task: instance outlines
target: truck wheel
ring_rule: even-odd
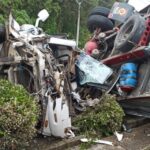
[[[97,28],[101,28],[101,30],[102,32],[110,30],[112,30],[114,26],[112,22],[112,21],[105,17],[100,15],[92,15],[88,17],[87,24],[89,31],[92,32]]]
[[[126,52],[130,50],[137,44],[138,44],[139,41],[145,29],[145,22],[144,18],[143,18],[138,14],[134,14],[136,15],[133,15],[124,23],[120,29],[120,30],[117,35],[115,40],[114,45],[115,50],[119,50],[123,52]]]
[[[4,25],[1,25],[0,23],[0,43],[3,43],[5,40],[5,29]]]
[[[110,9],[105,7],[98,6],[98,7],[93,8],[89,14],[89,16],[96,15],[105,16],[103,17],[108,17],[109,13],[110,13]],[[110,19],[113,23],[114,25],[115,23],[115,21]]]
[[[110,14],[110,9],[109,9],[105,7],[104,7],[99,6],[94,8],[90,11],[89,16],[94,15],[99,15],[103,16],[108,17],[109,12]]]

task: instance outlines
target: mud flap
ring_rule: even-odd
[[[43,134],[46,133],[47,136],[47,133],[52,134],[54,136],[63,138],[71,136],[74,136],[71,134],[73,134],[71,130],[71,118],[69,116],[69,109],[66,99],[64,102],[63,99],[61,97],[54,100],[53,101],[49,95],[48,106],[47,104],[46,120],[48,120],[48,125],[46,129],[45,127]]]
[[[44,121],[42,134],[46,136],[51,136],[52,133],[51,132],[49,118],[49,114],[48,116],[49,108],[48,110],[49,106],[49,103],[48,103],[46,112],[45,119]]]

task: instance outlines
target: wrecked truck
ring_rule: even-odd
[[[150,118],[150,100],[149,91],[150,73],[149,68],[150,36],[150,0],[140,1],[129,0],[128,4],[116,2],[110,10],[104,7],[97,7],[91,10],[88,17],[87,24],[89,30],[92,34],[91,38],[85,45],[84,49],[86,54],[91,56],[112,69],[113,73],[107,81],[103,84],[92,83],[92,87],[105,91],[107,93],[116,94],[118,98],[118,101],[123,108],[126,113],[128,114],[147,117]]]
[[[57,36],[45,34],[42,29],[38,27],[38,23],[40,20],[44,21],[49,16],[46,10],[41,11],[38,15],[38,18],[35,25],[24,25],[20,26],[10,13],[9,20],[6,24],[6,39],[2,46],[0,53],[0,57],[1,75],[5,76],[12,82],[18,84],[22,84],[32,95],[36,96],[42,107],[41,125],[40,132],[44,135],[50,136],[51,135],[64,138],[65,137],[74,137],[74,134],[71,129],[71,116],[75,116],[75,111],[80,112],[84,111],[86,106],[88,106],[85,100],[95,102],[96,98],[100,98],[105,93],[115,94],[120,104],[128,114],[141,115],[146,117],[150,117],[149,112],[149,96],[145,97],[149,88],[149,51],[150,26],[149,21],[149,13],[145,13],[145,15],[135,12],[134,7],[125,4],[115,3],[110,12],[107,8],[94,9],[89,16],[88,21],[89,30],[92,32],[92,36],[89,42],[84,46],[85,52],[76,47],[76,42],[72,40],[68,40],[64,35]],[[130,10],[124,17],[114,13],[121,11],[116,11],[116,7]],[[117,25],[115,18],[122,22]],[[145,10],[148,12],[149,7]]]
[[[42,113],[40,121],[40,126],[39,132],[47,136],[53,136],[65,138],[66,137],[72,137],[75,135],[71,130],[71,120],[70,113],[71,111],[69,106],[72,105],[70,99],[72,95],[69,94],[71,90],[70,83],[68,77],[68,71],[70,68],[68,61],[71,57],[70,53],[76,46],[76,42],[73,40],[68,40],[65,35],[56,35],[51,36],[44,33],[42,29],[38,27],[39,21],[45,21],[49,16],[48,12],[44,9],[39,12],[35,25],[25,24],[20,26],[13,17],[12,14],[9,15],[9,19],[6,23],[5,30],[5,40],[2,44],[0,52],[0,64],[1,76],[8,78],[8,80],[15,84],[22,84],[27,90],[30,94],[36,97],[38,101],[41,105]]]

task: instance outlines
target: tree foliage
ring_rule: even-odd
[[[40,24],[40,28],[41,26],[46,32],[50,34],[59,33],[66,33],[70,36],[68,37],[75,39],[76,37],[77,20],[78,10],[78,5],[75,0],[24,0],[0,0],[0,22],[4,24],[4,22],[8,16],[9,12],[12,11],[14,16],[20,24],[28,23],[33,24],[34,24],[38,13],[41,9],[47,9],[50,14],[50,16],[46,22]],[[89,37],[89,33],[86,26],[86,23],[89,11],[94,7],[99,5],[103,6],[108,7],[110,8],[115,0],[83,0],[83,2],[81,6],[81,10],[80,41],[80,46],[83,46],[85,42]]]

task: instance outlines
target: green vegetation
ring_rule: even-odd
[[[95,107],[91,109],[89,109],[81,115],[75,118],[74,123],[73,121],[74,126],[80,127],[79,128],[80,135],[81,134],[83,134],[90,138],[95,137],[97,138],[100,137],[112,135],[114,131],[116,131],[120,130],[122,123],[124,115],[124,113],[122,109],[116,101],[116,97],[113,95],[104,95],[102,98],[100,103]]]
[[[83,143],[80,144],[79,149],[82,150],[86,150],[92,146],[93,144],[94,146],[94,143],[91,139],[91,141]]]
[[[25,89],[20,85],[14,85],[8,81],[6,80],[2,80],[1,78],[0,83],[0,149],[3,150],[16,149],[26,145],[34,136],[36,132],[35,126],[36,126],[40,112],[39,106],[33,97],[31,97]]]
[[[12,11],[15,17],[20,24],[29,23],[30,23],[34,24],[38,13],[43,8],[47,9],[50,14],[50,16],[46,22],[40,24],[40,28],[41,26],[46,32],[50,34],[59,33],[66,33],[70,36],[68,37],[71,38],[75,39],[76,37],[76,26],[77,22],[78,6],[75,0],[27,0],[0,0],[1,5],[0,6],[0,22],[3,23],[8,16],[9,12]],[[80,40],[79,44],[81,48],[84,46],[85,42],[89,37],[90,34],[87,30],[86,23],[89,11],[96,6],[100,6],[111,7],[115,0],[86,0],[82,3],[81,12],[81,21],[80,36]]]

